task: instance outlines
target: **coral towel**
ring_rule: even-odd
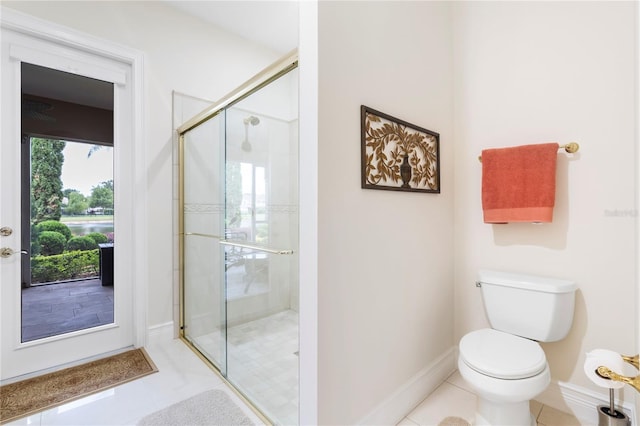
[[[533,222],[552,222],[555,198],[557,150],[560,146],[556,143],[541,144],[495,149],[487,149],[482,151],[482,200],[484,219],[484,223]]]

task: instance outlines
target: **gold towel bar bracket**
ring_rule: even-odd
[[[579,151],[579,144],[576,142],[571,142],[564,145],[560,145],[558,149],[563,149],[568,153],[575,153]],[[482,157],[478,155],[478,161],[482,162]]]
[[[568,153],[575,153],[579,151],[579,144],[576,142],[570,142],[570,143],[563,145],[560,146],[560,148],[562,148]]]

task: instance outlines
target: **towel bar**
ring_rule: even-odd
[[[558,149],[563,149],[568,153],[576,153],[579,149],[579,144],[576,142],[571,142],[569,143],[564,145],[560,145]],[[478,155],[478,161],[482,162],[482,157]]]

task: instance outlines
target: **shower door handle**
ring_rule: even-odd
[[[290,255],[294,253],[294,251],[290,249],[278,250],[280,249],[274,249],[254,244],[249,244],[242,242],[238,241],[226,240],[220,240],[220,244],[234,247],[245,248],[258,251],[279,255]]]
[[[223,237],[217,235],[201,233],[191,232],[186,232],[182,234],[185,236],[197,236],[202,237],[215,239],[219,240],[223,240]]]

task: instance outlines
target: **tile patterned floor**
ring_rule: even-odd
[[[268,417],[283,425],[297,424],[298,414],[298,314],[294,311],[288,310],[254,321],[233,327],[228,330],[228,348],[227,359],[228,379],[255,401],[260,401],[260,407]]]
[[[295,311],[288,310],[232,327],[228,329],[227,376],[228,380],[251,399],[260,402],[259,407],[267,416],[278,424],[289,425],[297,423],[298,410],[298,315]],[[218,360],[225,359],[220,331],[192,339],[202,352],[213,355]]]
[[[111,323],[114,317],[113,311],[114,291],[114,286],[102,286],[100,279],[90,279],[30,287],[22,290],[22,338],[24,342]]]
[[[476,402],[476,396],[464,381],[458,372],[456,371],[418,406],[397,425],[408,426],[429,426],[436,425],[446,417],[455,416],[462,418],[472,423],[474,419]],[[539,426],[581,426],[580,421],[571,415],[542,404],[533,400],[530,405],[531,411]]]

